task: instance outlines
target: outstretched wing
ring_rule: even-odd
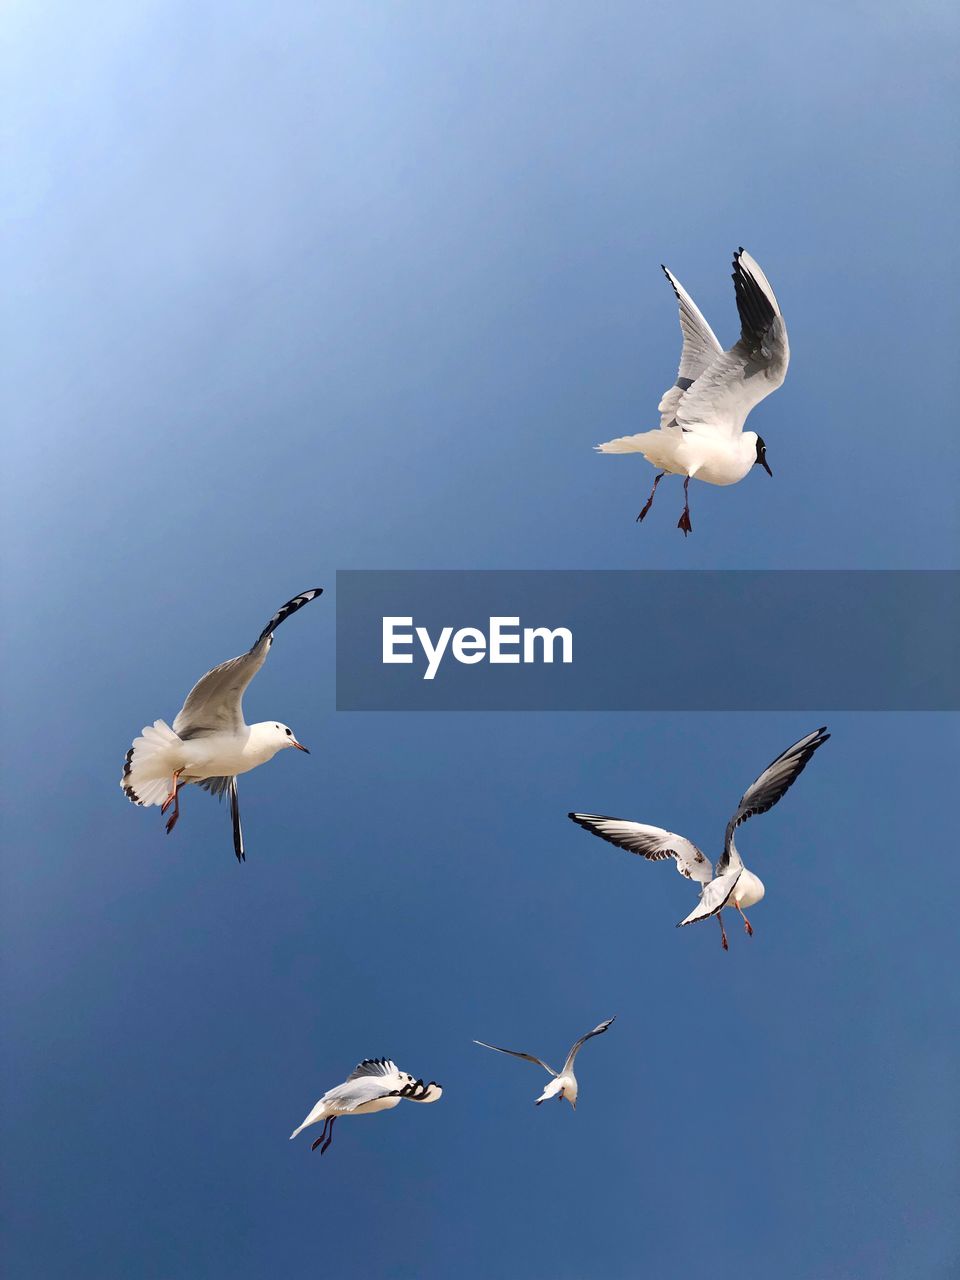
[[[322,587],[304,592],[285,603],[270,620],[250,650],[244,654],[220,664],[201,678],[188,695],[173,724],[174,731],[184,740],[217,732],[239,732],[243,725],[242,700],[246,688],[264,663],[272,643],[272,633],[285,619],[322,593]]]
[[[709,325],[690,296],[665,265],[661,264],[661,268],[674,290],[679,306],[679,316],[683,342],[676,383],[665,392],[658,407],[661,414],[661,427],[669,427],[675,420],[677,408],[683,395],[718,356],[723,354],[723,349]]]
[[[351,1079],[329,1090],[320,1101],[320,1105],[340,1113],[350,1113],[362,1105],[381,1098],[401,1096],[401,1087],[397,1081],[386,1078],[368,1077],[360,1079]]]
[[[628,851],[654,861],[674,858],[678,870],[684,877],[706,884],[713,878],[712,864],[693,843],[684,837],[654,826],[605,816],[570,812],[568,818],[592,833]]]
[[[592,1030],[579,1038],[570,1049],[561,1074],[566,1074],[572,1067],[577,1054],[585,1042],[591,1038],[606,1032],[615,1020],[615,1016],[605,1020]]]
[[[420,1078],[400,1090],[401,1096],[407,1100],[420,1103],[431,1103],[437,1101],[442,1096],[443,1090],[441,1086],[434,1081],[425,1084]]]
[[[741,798],[738,809],[726,827],[724,851],[716,866],[719,877],[730,867],[742,867],[735,844],[734,835],[736,828],[752,816],[764,813],[775,805],[799,776],[815,752],[831,736],[823,726],[795,743],[774,760],[751,785]]]
[[[785,324],[775,296],[759,265],[741,247],[734,256],[733,278],[741,324],[741,337],[734,347],[718,356],[687,391],[682,393],[675,418],[681,427],[694,428],[701,433],[711,431],[727,439],[740,434],[749,411],[784,382],[789,362],[789,347]]]
[[[744,868],[740,865],[711,881],[703,890],[697,907],[684,919],[676,927],[682,927],[716,914],[727,904]]]
[[[553,1076],[557,1076],[559,1074],[541,1059],[537,1057],[523,1052],[510,1050],[489,1044],[478,1040],[473,1040],[476,1044],[501,1053],[516,1057],[540,1066]]]

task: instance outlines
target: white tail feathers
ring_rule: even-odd
[[[135,740],[127,754],[120,783],[124,792],[133,803],[145,806],[162,804],[169,793],[173,773],[180,765],[181,738],[162,720],[156,720],[152,726],[146,726]]]
[[[620,454],[636,452],[643,453],[648,437],[653,433],[645,432],[630,436],[621,437],[595,446],[595,451],[605,454]]]

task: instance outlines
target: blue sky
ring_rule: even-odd
[[[958,537],[956,177],[952,112],[958,23],[948,5],[572,5],[12,4],[3,36],[9,123],[2,259],[6,287],[5,712],[17,733],[4,765],[4,1119],[7,1272],[19,1277],[487,1277],[947,1277],[957,1260],[956,1071],[955,913],[941,859],[953,848],[956,720],[945,715],[336,715],[333,576],[336,568],[955,568]],[[655,404],[674,373],[679,331],[660,261],[670,264],[725,341],[737,333],[728,258],[742,242],[768,271],[790,326],[793,361],[785,388],[755,412],[773,466],[730,490],[692,487],[693,538],[677,533],[681,486],[665,482],[642,530],[633,523],[652,476],[642,459],[594,457],[592,443],[656,424]],[[284,627],[245,710],[290,722],[313,756],[282,756],[242,784],[248,864],[234,863],[225,811],[189,792],[177,833],[124,802],[116,783],[125,748],[144,722],[173,715],[197,675],[248,645],[284,598],[317,583],[330,592]],[[714,854],[739,791],[775,753],[826,719],[834,736],[779,808],[749,825],[740,844],[768,887],[750,941],[736,928],[724,957],[713,926],[675,931],[693,896],[671,868],[644,865],[568,824],[568,808],[616,812],[681,830]],[[364,1056],[385,1054],[447,1086],[442,1103],[341,1125],[324,1160],[285,1139],[317,1097]],[[615,1012],[617,1024],[583,1051],[579,1110],[535,1106],[536,1072],[471,1046],[473,1036],[557,1057],[578,1034]]]

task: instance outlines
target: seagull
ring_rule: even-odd
[[[475,1039],[474,1043],[497,1052],[510,1055],[538,1065],[548,1072],[553,1078],[546,1086],[535,1102],[538,1106],[545,1101],[555,1097],[569,1101],[572,1107],[576,1110],[578,1091],[578,1084],[573,1068],[575,1059],[581,1047],[591,1038],[606,1032],[615,1020],[615,1016],[602,1022],[592,1030],[579,1038],[573,1045],[560,1072],[556,1071],[538,1057],[522,1052],[501,1048]]]
[[[436,1102],[442,1095],[443,1089],[434,1081],[427,1084],[407,1073],[400,1071],[391,1059],[363,1059],[345,1081],[326,1092],[305,1119],[290,1135],[290,1141],[306,1128],[323,1120],[321,1135],[312,1143],[311,1151],[319,1147],[322,1156],[331,1144],[335,1119],[342,1115],[365,1115],[396,1107],[402,1099],[425,1103]]]
[[[677,297],[683,342],[677,380],[660,400],[661,425],[658,429],[616,439],[596,446],[598,452],[607,454],[642,453],[658,472],[648,499],[636,520],[642,522],[651,508],[658,484],[666,473],[683,475],[685,504],[678,525],[686,537],[691,531],[688,486],[693,477],[721,487],[739,482],[755,464],[762,466],[772,477],[764,440],[753,431],[743,432],[744,421],[755,406],[783,384],[789,363],[789,348],[785,324],[771,286],[755,260],[741,246],[733,257],[733,278],[741,328],[740,340],[726,353],[692,299],[666,266],[660,264]]]
[[[246,688],[263,665],[273,642],[273,633],[283,621],[322,593],[322,587],[303,592],[285,603],[267,623],[249,652],[222,663],[204,675],[190,692],[171,726],[159,719],[145,728],[127,752],[120,784],[129,801],[140,806],[160,805],[162,815],[173,805],[173,811],[165,826],[169,835],[179,818],[179,792],[183,786],[193,782],[220,798],[229,795],[235,853],[238,861],[246,860],[239,814],[237,776],[270,760],[279,750],[290,747],[309,753],[285,724],[270,721],[247,725],[243,720],[242,699]]]
[[[658,827],[599,815],[568,813],[569,818],[594,834],[624,849],[654,861],[674,857],[679,873],[702,884],[699,905],[676,927],[682,927],[716,914],[720,924],[723,950],[729,949],[721,912],[725,907],[733,906],[743,919],[746,934],[753,936],[753,928],[743,911],[763,899],[765,889],[761,880],[744,866],[734,840],[735,829],[753,815],[765,813],[776,804],[799,776],[814,753],[830,736],[824,726],[795,743],[774,760],[747,789],[726,828],[724,848],[715,869],[699,848],[686,838]]]

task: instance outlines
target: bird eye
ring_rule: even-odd
[[[292,733],[291,729],[287,728],[286,731],[287,736],[292,736]]]

